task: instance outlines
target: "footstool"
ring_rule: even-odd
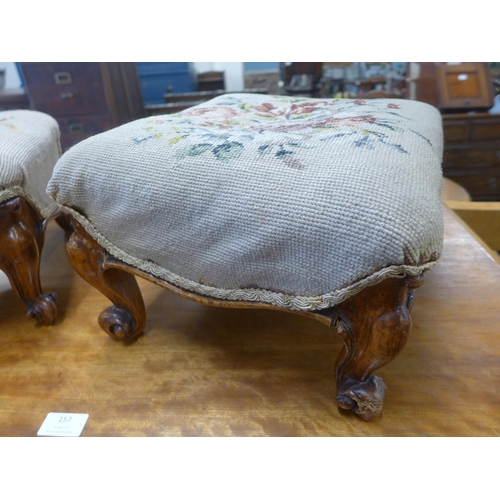
[[[440,113],[427,104],[406,100],[316,99],[247,94],[224,95],[176,114],[140,119],[85,140],[66,152],[57,164],[47,190],[71,218],[75,230],[66,247],[71,261],[81,276],[107,296],[114,304],[99,316],[99,325],[114,338],[128,338],[142,333],[145,323],[144,305],[134,274],[188,298],[212,306],[278,309],[304,315],[336,328],[345,345],[336,362],[337,402],[368,420],[380,414],[386,385],[373,372],[395,358],[406,343],[411,327],[410,313],[414,290],[422,284],[423,274],[435,264],[441,253],[443,232],[440,198],[443,139]]]
[[[14,290],[26,306],[26,315],[42,324],[51,324],[57,315],[55,293],[42,294],[40,282],[40,259],[44,241],[46,223],[52,218],[56,216],[59,211],[57,204],[46,192],[47,184],[51,176],[54,166],[61,155],[59,127],[55,119],[43,113],[29,110],[0,111],[0,268],[7,275]]]

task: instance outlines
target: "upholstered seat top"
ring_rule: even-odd
[[[16,196],[22,196],[28,199],[32,204],[44,217],[50,215],[57,207],[56,203],[45,191],[54,166],[61,154],[59,128],[55,119],[44,113],[28,110],[0,111],[0,203]]]
[[[443,144],[440,112],[429,105],[409,100],[314,99],[248,94],[228,94],[178,113],[141,119],[87,139],[65,153],[56,166],[47,191],[112,254],[130,264],[182,288],[220,299],[260,301],[294,309],[320,309],[332,306],[365,287],[391,276],[417,275],[432,266],[440,256],[443,234],[440,197],[442,179],[441,164]]]

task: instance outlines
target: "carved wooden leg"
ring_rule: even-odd
[[[410,310],[412,305],[414,290],[423,284],[422,277],[416,278],[409,277],[404,279],[388,279],[377,285],[368,288],[337,306],[335,310],[337,330],[345,345],[337,360],[335,369],[337,382],[337,400],[340,407],[351,410],[365,420],[371,420],[381,414],[386,386],[380,377],[373,375],[374,371],[391,361],[401,352],[407,341],[411,328]]]
[[[45,221],[40,219],[35,211],[23,197],[17,197],[0,204],[0,269],[6,273],[14,290],[18,296],[26,304],[26,315],[42,324],[50,324],[55,320],[57,313],[55,292],[43,295],[40,284],[40,259],[45,237]]]
[[[70,233],[74,230],[73,229],[69,216],[63,212],[60,212],[56,218],[57,225],[58,224],[66,233]]]
[[[118,339],[132,338],[140,334],[144,329],[146,318],[144,302],[135,277],[131,274],[120,269],[112,268],[111,265],[114,259],[89,235],[79,223],[71,219],[74,230],[66,245],[67,254],[73,267],[86,281],[97,289],[112,301],[114,305],[108,308],[100,314],[98,321],[101,328],[113,338]]]

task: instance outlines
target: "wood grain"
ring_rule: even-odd
[[[58,294],[59,315],[54,325],[36,327],[27,318],[5,275],[0,275],[0,436],[35,436],[48,412],[89,413],[83,436],[500,436],[500,307],[500,268],[451,211],[445,208],[446,234],[443,258],[427,275],[424,286],[416,290],[412,313],[413,327],[408,342],[399,357],[378,371],[388,388],[382,417],[368,423],[336,406],[335,360],[343,345],[334,330],[309,318],[271,310],[246,310],[217,308],[189,301],[142,279],[138,280],[149,315],[145,333],[132,342],[117,342],[103,333],[97,322],[97,312],[109,307],[109,301],[73,271],[66,256],[64,231],[54,222],[49,222],[40,273],[44,287]]]

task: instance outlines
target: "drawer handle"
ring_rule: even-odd
[[[84,125],[82,124],[72,124],[68,126],[69,133],[72,134],[79,134],[84,133]]]
[[[487,181],[487,186],[491,188],[496,188],[498,185],[498,179],[496,178],[492,178]]]
[[[72,98],[76,96],[76,93],[72,92],[64,92],[60,94],[60,98],[63,99],[68,99]]]
[[[68,72],[59,72],[54,74],[54,77],[55,83],[59,85],[72,83],[72,78],[70,73]]]

